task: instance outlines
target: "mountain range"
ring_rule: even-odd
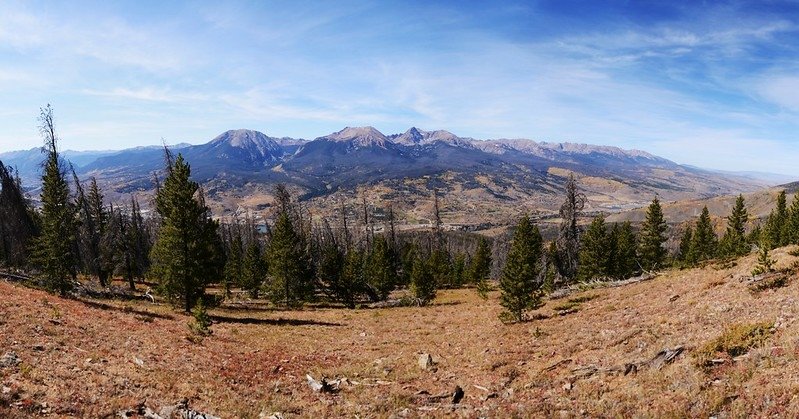
[[[426,131],[413,127],[402,133],[386,135],[372,127],[347,127],[340,131],[311,140],[270,137],[258,131],[241,129],[224,132],[207,143],[198,145],[181,144],[171,147],[173,152],[182,154],[191,165],[194,178],[205,186],[208,196],[217,203],[219,212],[234,211],[241,208],[241,198],[268,190],[268,186],[281,181],[297,189],[305,199],[325,200],[340,194],[353,194],[358,189],[380,190],[381,199],[401,199],[411,206],[419,198],[428,197],[434,188],[445,196],[450,195],[454,206],[474,209],[481,206],[509,206],[528,205],[534,210],[555,210],[566,177],[574,172],[594,207],[610,210],[638,205],[657,195],[664,199],[701,198],[756,190],[773,183],[774,178],[716,172],[679,164],[639,150],[624,150],[616,147],[569,143],[552,143],[521,139],[480,140],[459,136],[444,130]],[[148,146],[116,151],[77,152],[65,151],[62,156],[70,161],[81,178],[96,177],[111,195],[150,191],[154,185],[153,176],[163,168],[163,146]],[[17,168],[24,183],[30,187],[37,185],[42,155],[38,149],[0,153],[0,162]],[[264,206],[249,199],[253,207]]]

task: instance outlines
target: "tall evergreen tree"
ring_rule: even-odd
[[[767,243],[774,248],[783,246],[788,244],[788,214],[786,200],[786,191],[782,189],[778,195],[776,207],[771,213],[767,220],[765,232],[768,236],[768,240]]]
[[[236,226],[228,226],[226,234],[227,249],[226,250],[226,259],[224,271],[224,279],[223,284],[226,297],[230,294],[231,287],[235,284],[241,285],[242,281],[242,269],[245,250],[243,240],[240,229]]]
[[[445,247],[433,248],[427,263],[434,282],[439,288],[448,288],[452,286],[453,279],[452,260],[450,254]]]
[[[418,256],[419,250],[418,246],[412,242],[407,242],[401,247],[400,264],[400,270],[398,278],[398,285],[407,286],[411,284],[411,276],[414,264]]]
[[[108,229],[109,217],[103,201],[103,196],[94,177],[91,178],[89,193],[85,193],[73,168],[73,177],[77,193],[76,201],[80,222],[79,234],[80,254],[86,272],[97,277],[102,287],[109,286],[108,281],[113,269],[112,253],[113,249],[105,246],[111,244],[105,238]]]
[[[457,253],[452,261],[452,286],[456,288],[462,287],[466,282],[467,278],[468,262],[465,253]]]
[[[144,278],[150,267],[150,254],[152,246],[151,239],[151,232],[146,224],[137,200],[132,195],[130,206],[125,212],[120,212],[121,221],[121,239],[116,242],[122,254],[117,256],[117,271],[120,271],[128,283],[131,290],[135,289],[134,280]]]
[[[199,299],[203,297],[207,284],[220,278],[224,267],[221,243],[217,233],[218,223],[210,217],[210,211],[205,204],[198,184],[190,179],[191,171],[190,166],[180,153],[167,169],[168,175],[155,195],[155,208],[161,219],[161,225],[156,242],[150,253],[152,275],[159,281],[159,290],[172,302],[177,305],[182,304],[185,311],[190,312]]]
[[[435,281],[435,277],[431,270],[429,261],[425,259],[417,253],[413,266],[411,274],[410,286],[411,292],[419,305],[423,306],[429,304],[436,297],[438,285]]]
[[[542,262],[543,242],[538,228],[533,225],[526,215],[520,220],[514,232],[513,238],[499,285],[502,292],[500,302],[512,319],[516,321],[522,321],[527,310],[534,309],[540,306],[540,290],[542,283],[541,272],[543,267]]]
[[[693,226],[688,225],[685,229],[681,238],[679,246],[679,252],[678,259],[688,265],[692,264],[690,257],[690,252],[693,239]]]
[[[241,275],[239,283],[242,289],[248,292],[250,298],[258,298],[262,286],[266,278],[268,267],[261,249],[261,245],[257,240],[253,240],[248,245],[242,259],[241,266]]]
[[[73,287],[70,278],[75,279],[77,274],[77,259],[74,246],[77,234],[76,210],[70,199],[69,188],[65,174],[60,164],[57,146],[58,139],[55,129],[53,110],[49,104],[40,113],[40,129],[45,141],[44,151],[46,155],[42,180],[41,207],[41,234],[35,241],[35,258],[41,267],[46,286],[50,289],[64,295]]]
[[[480,237],[475,254],[470,263],[468,275],[472,283],[476,285],[480,284],[482,281],[486,281],[490,278],[492,261],[491,249],[485,237]]]
[[[636,259],[636,237],[630,222],[623,222],[615,234],[615,255],[613,263],[614,266],[613,275],[620,279],[625,279],[633,276],[638,272],[639,268]]]
[[[318,282],[323,285],[325,292],[331,297],[343,303],[350,308],[355,308],[355,303],[357,296],[357,292],[348,280],[354,277],[358,278],[355,282],[360,282],[360,278],[362,269],[362,258],[358,257],[357,268],[345,266],[347,256],[341,248],[336,238],[333,234],[327,224],[321,247],[321,253],[319,262],[319,266],[317,270]]]
[[[295,307],[300,306],[312,297],[314,292],[314,271],[307,245],[301,234],[290,218],[290,212],[286,206],[279,214],[273,230],[267,253],[270,297],[275,304],[282,304],[288,307]]]
[[[715,258],[717,254],[718,241],[708,211],[707,206],[705,206],[702,211],[698,220],[695,226],[688,257],[690,263],[696,263]]]
[[[566,195],[566,199],[559,211],[561,222],[557,240],[559,271],[561,275],[568,280],[572,280],[576,277],[578,268],[580,240],[577,220],[584,207],[587,200],[585,194],[579,192],[576,181],[571,173],[565,187]]]
[[[22,267],[28,263],[30,244],[38,232],[35,211],[25,195],[19,178],[14,176],[14,172],[0,161],[0,264]]]
[[[647,210],[645,221],[642,225],[639,238],[638,255],[643,269],[652,270],[662,267],[666,259],[666,250],[663,245],[667,239],[666,234],[667,227],[659,200],[655,197]]]
[[[787,235],[786,240],[788,244],[799,244],[799,193],[796,193],[788,210],[788,219],[786,225]]]
[[[585,281],[609,276],[608,268],[612,263],[609,252],[611,246],[603,214],[595,217],[585,233],[583,234],[579,256],[578,280]]]
[[[748,221],[748,214],[745,205],[745,201],[743,196],[739,195],[732,210],[730,215],[727,219],[727,226],[726,231],[720,243],[720,252],[726,257],[737,257],[745,255],[749,253],[751,247],[747,242],[745,228]]]
[[[331,278],[335,278],[331,283],[334,294],[340,302],[344,303],[348,308],[355,308],[357,302],[366,287],[364,276],[364,268],[365,256],[363,251],[353,248],[348,251],[344,257],[342,264],[343,266],[339,275]]]
[[[365,272],[366,282],[369,287],[371,296],[373,300],[380,301],[386,300],[397,282],[396,273],[391,255],[391,250],[388,242],[383,235],[376,235],[373,239],[371,249],[365,264]]]
[[[551,241],[545,252],[544,279],[544,283],[541,290],[545,293],[549,293],[554,291],[557,282],[557,278],[560,274],[559,269],[559,254],[556,241]]]

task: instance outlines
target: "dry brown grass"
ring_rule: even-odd
[[[195,344],[186,339],[188,317],[162,305],[113,301],[87,302],[63,299],[0,280],[0,354],[14,350],[23,362],[16,368],[0,368],[0,382],[8,391],[0,395],[0,418],[39,414],[44,403],[52,416],[102,417],[145,401],[155,409],[187,397],[195,408],[226,417],[256,418],[261,413],[281,412],[288,417],[388,417],[395,414],[413,416],[516,417],[586,416],[593,417],[706,417],[720,413],[726,417],[767,416],[796,417],[799,413],[799,361],[799,287],[796,280],[783,287],[751,293],[744,280],[755,261],[751,255],[728,269],[705,268],[668,272],[655,279],[618,288],[596,289],[572,297],[579,310],[562,316],[551,315],[562,301],[550,301],[535,313],[540,320],[503,326],[495,293],[485,302],[471,290],[441,291],[434,306],[352,310],[316,307],[300,311],[277,311],[257,305],[245,311],[242,304],[229,304],[211,312],[216,319],[212,335]],[[693,357],[723,337],[736,335],[728,341],[743,342],[753,335],[758,343],[724,356],[725,362],[709,370],[695,364]],[[314,394],[304,381],[308,372],[314,377],[346,377],[355,383],[334,394]],[[624,375],[625,364],[642,364],[665,348],[684,346],[687,351],[662,368],[641,367]],[[735,324],[774,324],[769,335],[742,333],[724,334]],[[467,394],[457,407],[431,396],[451,392],[459,384]],[[437,365],[431,371],[420,370],[416,359],[421,352],[431,353]],[[797,259],[783,249],[773,252],[778,268],[788,266]],[[727,353],[722,347],[713,356]]]

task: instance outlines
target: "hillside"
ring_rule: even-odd
[[[421,220],[431,215],[419,210],[420,204],[426,207],[434,188],[447,202],[446,218],[458,223],[505,222],[523,212],[553,213],[559,206],[561,189],[570,173],[574,173],[589,196],[591,210],[615,211],[644,206],[655,194],[666,200],[700,199],[761,189],[769,183],[754,178],[719,173],[681,165],[639,150],[623,150],[615,147],[570,143],[551,143],[520,139],[479,140],[458,136],[445,130],[425,131],[414,127],[401,134],[386,135],[372,127],[349,127],[309,141],[299,139],[270,137],[253,130],[230,130],[204,144],[175,146],[173,151],[182,153],[192,165],[194,178],[204,184],[209,202],[218,216],[228,216],[251,210],[257,216],[271,204],[270,189],[276,182],[286,183],[306,200],[319,216],[330,217],[342,200],[356,202],[361,194],[372,195],[375,203],[395,205],[405,220]],[[80,178],[97,177],[109,200],[127,202],[127,194],[150,194],[154,185],[153,178],[163,167],[163,147],[141,147],[115,152],[64,153],[64,158],[72,160]],[[36,150],[1,153],[0,158],[5,164],[19,168],[23,180],[35,197],[41,153]]]
[[[732,265],[665,272],[654,279],[615,288],[594,289],[548,302],[530,323],[507,325],[499,323],[496,295],[484,302],[471,290],[443,291],[432,307],[347,310],[318,306],[299,311],[276,311],[249,300],[229,302],[214,311],[213,335],[196,344],[185,339],[187,317],[157,303],[63,299],[0,280],[0,357],[13,351],[20,361],[5,356],[0,372],[0,416],[15,417],[45,413],[58,416],[109,417],[143,403],[156,411],[187,397],[192,408],[224,417],[265,417],[278,412],[285,417],[414,417],[418,416],[629,417],[793,417],[799,414],[796,390],[799,293],[795,270],[785,274],[786,287],[754,291],[745,282],[754,263],[754,254]],[[699,357],[706,346],[735,325],[774,324],[755,348],[743,347],[734,354],[712,353]],[[307,385],[305,375],[341,380],[338,393],[315,393]],[[784,248],[772,252],[782,269],[799,261]],[[435,363],[429,370],[419,367],[419,353],[430,353]],[[463,387],[466,396],[456,406],[449,401],[455,386]],[[712,358],[706,368],[696,364]]]
[[[737,195],[726,195],[711,198],[664,202],[662,204],[664,216],[669,224],[677,225],[687,222],[695,222],[702,210],[702,206],[707,206],[710,214],[719,230],[725,225],[725,219],[733,208]],[[784,185],[778,187],[770,188],[743,194],[750,220],[752,221],[765,219],[776,206],[777,197],[781,190],[787,190],[787,202],[789,206],[794,198],[795,192]],[[607,220],[616,222],[629,221],[636,223],[642,222],[645,217],[645,208],[639,208],[610,215]]]

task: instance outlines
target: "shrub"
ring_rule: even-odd
[[[719,354],[725,354],[731,357],[742,355],[746,353],[752,348],[762,345],[772,333],[772,323],[756,323],[752,324],[736,324],[731,326],[721,335],[698,349],[694,354],[697,366],[704,368],[713,366],[712,360],[716,358]]]
[[[188,326],[190,330],[194,335],[202,337],[208,336],[212,334],[210,327],[212,322],[208,314],[202,299],[199,299],[192,312],[193,320],[188,323]]]

